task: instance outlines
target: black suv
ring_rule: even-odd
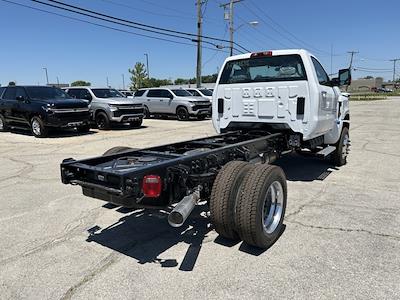
[[[44,86],[10,86],[6,87],[0,87],[0,131],[6,131],[9,127],[22,128],[30,128],[35,137],[46,137],[48,133],[48,128],[76,128],[80,132],[88,132],[90,129],[90,112],[86,101],[72,98],[59,88]]]

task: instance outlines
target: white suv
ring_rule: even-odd
[[[192,96],[189,92],[183,89],[153,88],[149,89],[142,89],[135,92],[134,99],[144,105],[146,118],[152,115],[176,115],[179,120],[189,120],[190,117],[195,117],[200,120],[202,120],[211,115],[211,102],[207,99]]]

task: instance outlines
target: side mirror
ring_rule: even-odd
[[[17,96],[16,99],[18,101],[24,101],[25,99],[25,97],[21,95],[22,96]]]
[[[339,85],[341,86],[346,85],[350,85],[351,83],[351,70],[349,69],[342,69],[340,70],[339,71]]]
[[[339,78],[332,78],[331,83],[332,87],[336,86],[340,86]]]

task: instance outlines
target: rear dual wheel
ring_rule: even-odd
[[[251,245],[262,248],[268,248],[278,239],[282,231],[287,198],[287,193],[286,178],[282,169],[276,166],[268,165],[254,165],[244,162],[234,161],[225,165],[219,173],[214,183],[210,201],[210,212],[211,220],[214,225],[217,232],[222,236],[229,239],[240,239]]]

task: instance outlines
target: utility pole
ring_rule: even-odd
[[[143,54],[146,56],[146,68],[148,80],[150,78],[149,73],[149,69],[148,54],[147,53]]]
[[[196,2],[197,8],[197,55],[196,76],[196,87],[199,88],[201,87],[202,66],[202,5],[204,4],[203,0],[197,0],[197,4]]]
[[[125,90],[125,83],[124,74],[122,74],[122,78],[123,90]]]
[[[234,55],[233,54],[234,36],[234,27],[233,20],[234,22],[233,16],[234,8],[234,4],[235,4],[240,2],[244,0],[230,0],[230,2],[229,3],[221,4],[220,7],[223,7],[225,10],[228,5],[229,7],[229,22],[230,40],[230,56]]]
[[[351,54],[350,64],[349,68],[351,69],[352,68],[353,60],[354,55],[359,53],[359,51],[348,51],[349,54]]]
[[[47,67],[43,67],[43,70],[45,70],[46,79],[47,85],[49,84],[48,75]]]
[[[392,59],[389,61],[393,61],[393,82],[395,81],[396,69],[396,62],[399,61],[400,61],[400,58],[396,58],[398,59]]]
[[[56,80],[57,78],[57,84],[59,88],[59,77],[57,75]]]
[[[109,88],[109,80],[107,75],[106,80],[107,88]]]

